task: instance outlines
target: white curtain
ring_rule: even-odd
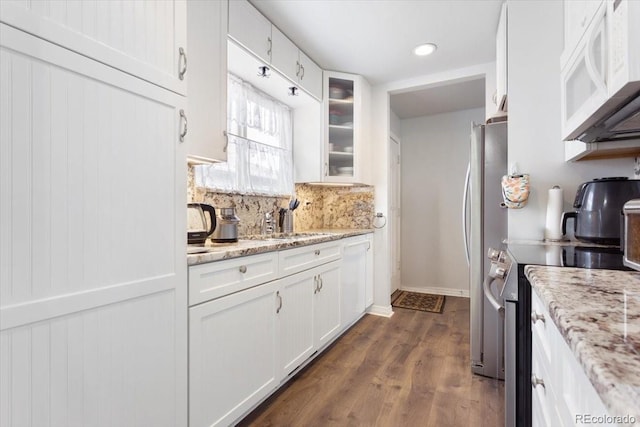
[[[196,166],[195,171],[196,185],[219,191],[262,194],[269,195],[288,195],[293,193],[292,128],[291,111],[288,107],[230,73],[228,79],[228,128],[229,141],[227,152],[227,162],[203,166]]]

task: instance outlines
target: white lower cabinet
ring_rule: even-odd
[[[282,384],[314,355],[325,347],[365,312],[367,282],[371,282],[371,234],[302,247],[191,266],[189,270],[190,309],[189,314],[189,424],[194,427],[233,425]]]
[[[372,292],[367,292],[367,285],[373,280],[367,280],[372,267],[369,257],[371,253],[371,242],[369,238],[370,235],[353,237],[345,240],[343,250],[343,259],[341,281],[342,328],[348,327],[361,317],[368,305],[372,303]],[[369,296],[371,300],[371,303],[367,302]]]
[[[583,368],[553,322],[545,306],[536,293],[532,290],[532,375],[531,379],[532,393],[532,427],[541,426],[557,427],[578,425],[582,424],[581,417],[588,416],[598,417],[607,416],[608,412],[592,384],[586,375]],[[614,424],[597,424],[601,425],[616,425]]]
[[[340,240],[281,251],[191,266],[189,270],[189,286],[191,306],[189,310],[189,422],[191,426],[207,426],[230,425],[238,421],[286,380],[315,354],[326,346],[344,330],[341,315],[342,261],[340,257],[344,242]],[[356,292],[361,296],[360,315],[364,310],[364,282],[359,282],[362,289]],[[240,283],[238,274],[246,275],[255,270],[257,274]],[[226,290],[228,295],[222,295],[218,292],[202,292],[209,289]],[[362,267],[361,263],[349,270],[348,275]],[[366,275],[359,271],[354,277],[360,279]],[[205,295],[210,297],[208,301],[202,301]]]
[[[332,340],[340,330],[340,261],[335,261],[291,276],[280,279],[279,303],[280,355],[282,372],[285,377],[293,372],[316,351]]]
[[[314,350],[313,329],[314,325],[313,320],[314,288],[317,272],[313,269],[290,276],[280,280],[279,307],[280,355],[280,371],[286,376],[292,372],[310,356]]]
[[[280,381],[277,365],[278,335],[277,317],[279,281],[269,283],[246,290],[190,308],[189,381],[189,396],[190,426],[226,426],[232,423],[277,387]]]
[[[317,273],[316,286],[314,296],[314,329],[313,333],[315,348],[319,349],[330,342],[338,333],[341,325],[340,312],[340,289],[341,263],[336,261],[317,268],[311,271]]]

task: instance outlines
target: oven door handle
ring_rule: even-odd
[[[491,277],[492,276],[487,276],[484,281],[483,284],[484,295],[485,295],[487,299],[497,312],[498,311],[503,317],[504,313],[504,306],[499,303],[491,290],[491,286],[496,279]]]

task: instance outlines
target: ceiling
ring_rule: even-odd
[[[324,69],[363,75],[371,85],[376,85],[494,61],[495,57],[495,37],[502,0],[269,0],[251,0],[252,4],[279,28]],[[435,43],[439,49],[428,57],[417,57],[411,52],[416,45],[427,42]]]
[[[456,83],[396,94],[390,95],[390,109],[401,119],[405,119],[432,115],[474,108],[480,108],[485,106],[485,81],[483,78],[464,82]]]

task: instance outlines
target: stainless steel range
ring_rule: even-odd
[[[575,242],[544,244],[539,241],[535,244],[510,243],[499,252],[492,264],[501,276],[505,268],[504,278],[500,281],[505,284],[500,296],[504,302],[505,382],[505,427],[531,427],[531,392],[532,388],[531,365],[531,324],[532,320],[531,301],[531,288],[523,270],[526,265],[540,265],[617,270],[631,270],[623,265],[621,249],[617,247],[579,244]]]

